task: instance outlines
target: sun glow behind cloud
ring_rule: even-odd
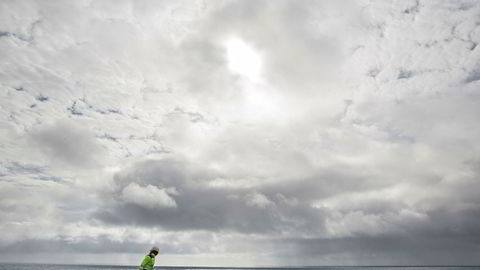
[[[262,63],[261,58],[257,51],[249,44],[242,40],[238,38],[230,38],[225,44],[227,51],[227,55],[228,67],[232,72],[237,74],[251,81],[256,82],[260,81]]]
[[[237,119],[240,115],[240,120],[250,123],[263,123],[281,119],[285,120],[282,116],[283,114],[281,108],[285,108],[285,102],[279,92],[272,88],[262,77],[262,57],[258,50],[247,41],[237,37],[230,37],[224,44],[226,51],[226,59],[228,64],[228,68],[231,73],[240,77],[242,83],[243,99],[241,104],[239,113],[232,117]]]

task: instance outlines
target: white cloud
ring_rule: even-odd
[[[255,193],[251,193],[249,194],[245,197],[247,205],[252,206],[258,207],[260,208],[264,208],[268,206],[273,204],[266,196],[260,193],[256,192]]]
[[[153,185],[141,186],[135,183],[131,183],[122,189],[122,197],[125,202],[133,203],[150,208],[165,208],[163,207],[169,208],[173,207],[174,208],[177,206],[175,200],[170,195],[173,193],[175,193],[174,190],[170,190],[162,188],[159,188]]]

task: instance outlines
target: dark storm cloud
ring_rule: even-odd
[[[112,194],[116,200],[113,205],[107,204],[96,213],[95,217],[107,223],[138,225],[150,227],[157,226],[171,230],[190,230],[235,231],[246,233],[260,233],[271,234],[286,232],[292,232],[318,234],[324,233],[324,227],[325,217],[329,215],[327,209],[312,206],[318,200],[343,193],[364,191],[374,188],[380,188],[378,182],[373,182],[364,176],[358,176],[352,171],[341,169],[337,171],[322,172],[304,179],[279,179],[275,182],[246,187],[232,185],[218,186],[212,185],[212,180],[224,177],[220,173],[203,169],[197,164],[193,164],[181,159],[166,159],[154,161],[146,161],[135,165],[125,172],[115,176],[116,192]],[[170,195],[177,207],[159,208],[153,209],[141,203],[133,203],[126,201],[122,198],[123,190],[131,183],[136,183],[144,187],[151,185],[168,190],[175,190]],[[378,206],[372,201],[374,211],[384,208],[389,209],[388,203]]]
[[[318,231],[322,229],[323,217],[322,210],[308,205],[311,200],[322,196],[322,188],[321,179],[315,179],[282,185],[278,187],[274,185],[262,187],[239,188],[235,187],[216,187],[208,185],[209,181],[219,176],[212,172],[202,171],[183,161],[169,159],[158,161],[148,161],[136,165],[126,174],[116,175],[117,193],[113,194],[117,199],[116,204],[107,206],[96,214],[97,218],[109,223],[126,224],[133,224],[145,226],[158,226],[173,230],[207,230],[216,231],[231,230],[249,233],[262,233],[279,232],[285,229],[306,230]],[[169,208],[151,209],[140,204],[122,203],[121,192],[132,181],[144,186],[149,184],[168,189],[174,189],[176,193],[170,194],[176,203],[176,207]]]

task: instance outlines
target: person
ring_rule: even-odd
[[[155,261],[155,256],[157,256],[159,252],[159,248],[155,246],[153,246],[150,250],[149,254],[145,256],[139,268],[139,270],[152,270],[154,269]]]

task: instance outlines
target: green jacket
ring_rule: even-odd
[[[140,266],[139,270],[153,270],[154,268],[155,261],[155,257],[151,257],[150,255],[146,255],[143,260]]]

